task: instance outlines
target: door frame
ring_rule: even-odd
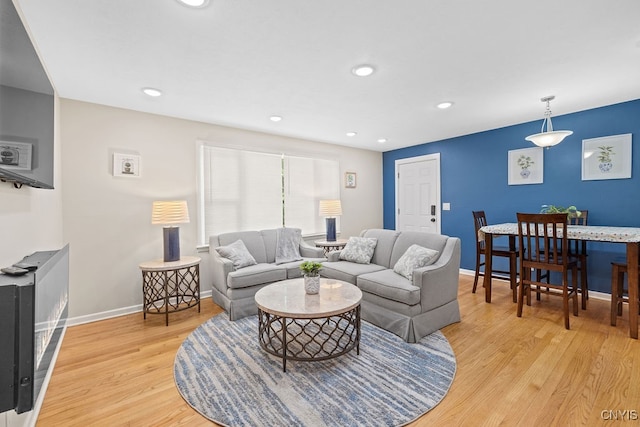
[[[441,184],[440,161],[440,153],[431,154],[395,160],[394,165],[395,200],[395,229],[397,230],[399,219],[399,179],[398,181],[399,173],[399,166],[405,164],[426,161],[436,160],[436,207],[437,227],[436,229],[438,234],[441,234],[441,224],[442,220],[441,211]]]

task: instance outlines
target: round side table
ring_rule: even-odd
[[[168,326],[170,312],[176,312],[197,306],[200,313],[200,284],[199,265],[202,258],[191,256],[187,256],[173,262],[165,262],[161,260],[156,260],[140,263],[139,267],[142,272],[143,281],[142,285],[143,291],[143,315],[146,320],[146,313],[155,314],[165,314],[165,324]]]
[[[341,239],[333,241],[328,241],[324,240],[320,241],[315,241],[315,246],[323,248],[324,254],[326,258],[330,251],[341,250],[347,245],[347,240]]]

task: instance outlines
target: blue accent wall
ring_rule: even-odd
[[[523,138],[528,135],[540,132],[542,117],[536,121],[390,151],[383,153],[383,180],[384,228],[395,229],[395,184],[394,173],[396,160],[436,153],[441,153],[441,201],[451,203],[451,211],[442,211],[441,230],[443,234],[460,237],[462,241],[462,253],[461,268],[475,270],[475,246],[472,210],[485,210],[489,223],[516,222],[516,212],[539,212],[542,204],[570,205],[589,210],[589,225],[640,226],[640,151],[637,147],[640,130],[640,99],[561,116],[553,116],[554,129],[574,131],[559,145],[544,150],[544,183],[538,184],[508,186],[508,150],[535,147]],[[582,139],[632,133],[632,178],[626,179],[581,181]],[[625,256],[625,244],[589,242],[589,285],[591,290],[610,293],[610,261]]]

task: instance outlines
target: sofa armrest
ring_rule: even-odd
[[[414,270],[413,275],[413,284],[421,288],[421,299],[422,311],[424,312],[443,305],[449,302],[457,299],[458,291],[461,250],[460,238],[450,237],[447,242],[439,258],[434,264]]]
[[[311,245],[304,241],[301,241],[299,247],[300,253],[302,257],[309,258],[323,258],[324,254],[323,249]]]
[[[211,253],[212,262],[211,267],[211,276],[212,284],[217,290],[226,295],[227,287],[227,278],[229,273],[235,270],[232,261],[219,255],[214,249]]]
[[[328,261],[333,262],[341,261],[340,260],[340,256],[341,252],[340,250],[336,250],[334,251],[330,251],[327,255],[327,257]]]

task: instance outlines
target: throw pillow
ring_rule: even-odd
[[[339,257],[342,260],[363,264],[369,264],[373,255],[377,242],[377,238],[350,237],[347,242]]]
[[[414,244],[408,248],[396,263],[393,268],[393,271],[405,277],[411,281],[413,272],[414,270],[431,264],[435,262],[440,252],[438,251],[430,249]]]
[[[216,251],[223,257],[232,261],[235,268],[238,269],[257,264],[257,262],[248,250],[242,240],[238,240],[228,245],[215,248]]]
[[[275,263],[279,264],[301,260],[302,259],[299,248],[301,239],[301,230],[294,228],[279,228],[277,231],[277,239]]]

